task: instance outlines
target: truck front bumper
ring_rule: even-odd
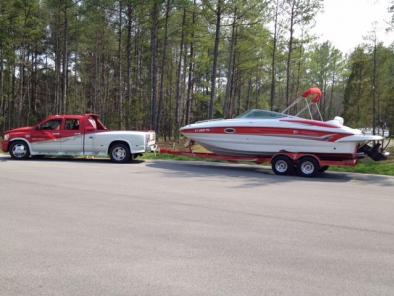
[[[1,150],[4,152],[8,152],[9,146],[9,141],[2,141],[1,144]]]

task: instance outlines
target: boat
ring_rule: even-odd
[[[197,143],[214,153],[219,155],[271,157],[279,153],[292,153],[313,154],[320,159],[333,160],[343,160],[361,158],[366,155],[375,160],[382,160],[387,159],[388,153],[384,151],[382,142],[385,138],[379,135],[365,134],[360,130],[345,126],[343,118],[338,116],[328,121],[323,121],[318,105],[322,97],[322,91],[317,88],[311,88],[298,98],[287,108],[281,112],[275,112],[266,110],[254,109],[231,119],[220,119],[201,121],[181,127],[180,133],[189,139],[192,144]],[[293,110],[299,110],[294,115],[290,114]],[[303,108],[298,108],[300,102],[304,104]],[[301,117],[305,112],[309,118]]]

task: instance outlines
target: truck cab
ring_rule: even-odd
[[[155,131],[114,131],[108,130],[100,120],[99,116],[95,114],[85,114],[83,115],[57,115],[51,116],[34,126],[14,129],[6,132],[3,137],[2,148],[3,152],[9,152],[12,158],[17,159],[27,159],[31,156],[60,156],[64,155],[73,156],[108,156],[115,162],[126,162],[143,153],[156,150],[155,137]]]

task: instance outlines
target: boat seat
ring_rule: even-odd
[[[344,119],[342,117],[338,116],[337,116],[332,120],[326,121],[326,123],[330,123],[336,125],[341,125],[341,127],[344,123]]]

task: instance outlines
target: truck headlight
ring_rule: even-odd
[[[9,140],[9,134],[5,134],[4,136],[4,140],[7,141]]]

